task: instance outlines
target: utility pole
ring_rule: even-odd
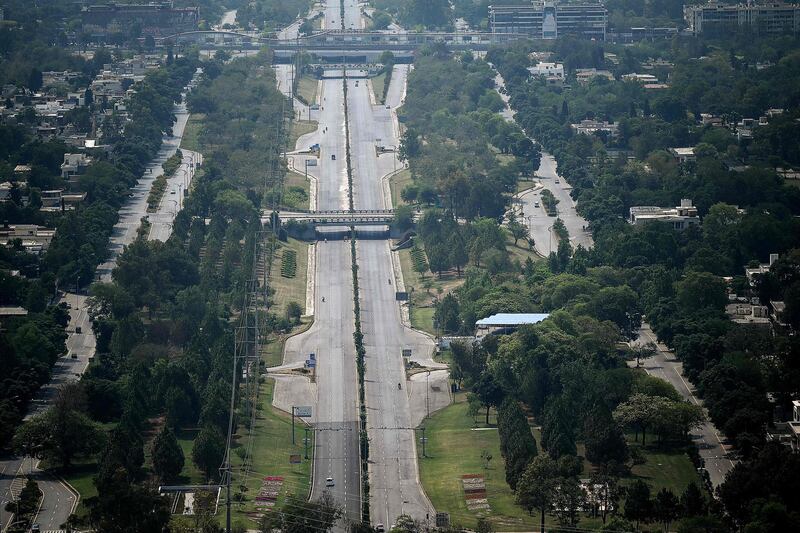
[[[292,444],[294,445],[296,444],[295,439],[295,406],[292,406],[291,409],[292,430]]]
[[[427,429],[423,426],[420,428],[422,432],[422,437],[421,439],[423,451],[423,457],[425,458],[427,457],[426,452],[426,444],[425,429]]]
[[[307,461],[309,458],[308,452],[309,438],[309,430],[308,428],[304,428],[305,434],[304,440],[305,452],[304,457]]]

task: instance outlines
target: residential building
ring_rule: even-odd
[[[81,153],[64,153],[64,160],[61,166],[61,175],[64,180],[70,180],[74,177],[83,174],[91,163],[92,159],[85,154]]]
[[[655,84],[659,81],[657,77],[651,74],[646,74],[631,73],[622,75],[622,81],[630,81],[642,84]]]
[[[676,148],[669,148],[668,150],[669,152],[677,162],[681,164],[694,161],[696,160],[695,152],[695,147],[680,147]]]
[[[66,211],[75,209],[76,205],[84,201],[88,193],[83,192],[67,193],[60,189],[48,190],[41,191],[42,206],[39,211],[46,212],[55,212]]]
[[[56,229],[51,229],[36,225],[26,225],[22,224],[14,225],[7,225],[0,227],[0,243],[7,246],[17,239],[21,241],[23,247],[28,253],[39,254],[46,251],[55,234]]]
[[[775,429],[767,431],[767,440],[779,442],[790,448],[795,453],[800,452],[800,400],[792,400],[792,419],[785,422],[780,422],[775,424]]]
[[[521,0],[519,5],[505,5],[489,6],[490,29],[494,33],[525,33],[536,39],[553,39],[565,35],[576,35],[584,38],[604,41],[606,36],[607,20],[607,10],[601,2],[583,1],[535,0],[527,4]]]
[[[726,315],[734,322],[741,325],[747,325],[762,326],[766,327],[770,325],[770,312],[767,306],[758,305],[745,301],[737,301],[726,305]]]
[[[564,80],[564,68],[563,64],[551,62],[541,62],[536,65],[527,69],[533,77],[542,77],[546,78],[553,77]]]
[[[599,70],[595,68],[591,68],[587,69],[576,69],[575,74],[577,82],[582,85],[587,85],[593,78],[603,78],[611,81],[615,80],[613,74],[607,70]]]
[[[751,2],[732,5],[712,1],[704,5],[684,6],[684,18],[689,30],[695,34],[707,33],[714,34],[721,34],[739,30],[747,31],[757,34],[771,34],[798,33],[800,29],[800,4],[793,4],[773,1],[760,3]]]
[[[697,208],[693,206],[691,199],[681,199],[681,205],[674,208],[664,208],[656,206],[636,206],[630,207],[629,214],[630,212],[629,223],[635,225],[639,225],[654,221],[663,222],[671,225],[673,229],[680,230],[686,229],[690,226],[699,224],[699,220]]]
[[[769,256],[769,261],[766,265],[762,263],[755,267],[745,267],[745,273],[746,277],[751,287],[755,285],[755,277],[765,274],[769,272],[772,266],[779,258],[779,254],[775,253],[771,253]]]
[[[579,123],[570,125],[571,129],[578,134],[593,135],[599,133],[607,133],[611,137],[616,137],[618,134],[618,123],[611,123],[604,121],[591,120],[585,119]]]

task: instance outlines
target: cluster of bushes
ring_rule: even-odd
[[[156,212],[167,187],[167,179],[164,175],[160,175],[153,181],[147,200],[147,205],[148,203],[147,211],[151,213]]]
[[[281,260],[281,276],[288,278],[293,278],[296,276],[297,260],[297,254],[295,250],[288,249],[284,249]]]
[[[558,216],[557,205],[560,201],[555,198],[551,191],[548,189],[543,189],[541,193],[541,200],[545,210],[548,216]]]

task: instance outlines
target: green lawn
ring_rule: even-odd
[[[297,140],[302,136],[308,133],[310,133],[316,130],[318,126],[318,121],[294,120],[291,126],[288,142],[289,149],[292,150],[296,148]],[[300,147],[306,149],[309,147]]]
[[[378,103],[383,104],[385,99],[383,97],[384,93],[384,88],[386,81],[387,76],[385,72],[377,76],[371,78],[371,81],[375,98]]]
[[[504,230],[506,233],[506,248],[509,254],[510,261],[518,260],[523,266],[527,258],[531,258],[534,262],[542,258],[535,250],[530,250],[526,241],[522,239],[519,240],[515,246],[513,238],[508,230]]]
[[[489,519],[497,531],[531,531],[539,522],[514,503],[514,494],[506,483],[503,462],[499,448],[498,432],[492,426],[495,422],[494,414],[490,416],[490,429],[473,431],[473,418],[468,416],[465,394],[456,394],[454,403],[432,415],[425,424],[428,440],[426,450],[429,457],[420,459],[420,477],[425,490],[437,511],[450,512],[451,522],[460,526],[474,529],[479,518]],[[469,511],[466,505],[460,476],[467,474],[479,474],[484,477],[490,511]],[[487,469],[481,455],[485,450],[493,457]],[[486,428],[483,412],[477,419],[479,428]]]
[[[185,460],[183,469],[180,475],[182,483],[193,484],[202,484],[206,482],[205,476],[194,464],[192,460],[192,449],[194,440],[199,432],[199,429],[183,429],[176,432],[176,438],[183,452]]]
[[[278,250],[272,264],[272,269],[270,277],[271,287],[276,291],[272,299],[274,303],[271,311],[279,316],[286,311],[287,304],[291,301],[295,301],[304,308],[306,300],[306,287],[308,256],[308,244],[289,237],[288,243],[280,242]],[[288,278],[281,275],[281,260],[284,250],[294,250],[296,254],[296,275],[292,278]]]
[[[234,507],[234,520],[238,523],[243,523],[250,527],[256,525],[248,519],[248,514],[256,511],[255,498],[260,487],[262,478],[266,476],[284,476],[283,488],[275,505],[280,506],[289,492],[293,493],[305,498],[309,493],[313,446],[313,432],[309,433],[311,440],[308,446],[310,459],[304,460],[299,464],[289,464],[290,454],[304,454],[304,424],[296,419],[296,444],[292,445],[291,424],[291,416],[272,407],[273,380],[267,380],[261,385],[257,418],[252,436],[251,464],[248,477],[236,482],[238,487],[242,482],[247,489],[244,494],[244,501]],[[235,439],[234,447],[246,447],[248,443],[247,430],[242,426]],[[232,462],[234,471],[240,471],[243,461],[234,449]]]
[[[407,203],[401,199],[401,191],[408,185],[412,184],[413,182],[411,175],[410,170],[406,169],[394,174],[390,179],[390,188],[393,208]]]
[[[298,95],[301,101],[303,101],[308,104],[312,104],[315,103],[316,99],[319,82],[319,80],[307,75],[302,75],[298,81],[297,90]]]
[[[532,188],[536,186],[537,182],[533,180],[519,180],[517,183],[517,191],[518,193]]]
[[[689,483],[693,481],[702,487],[703,485],[699,476],[687,455],[680,450],[672,451],[660,450],[649,445],[643,450],[646,460],[645,464],[633,466],[632,472],[635,477],[643,479],[651,485],[653,494],[662,488],[671,489],[676,495],[680,495]],[[639,447],[640,445],[633,442],[632,438],[629,434],[628,441],[630,447]]]
[[[189,150],[200,151],[199,144],[199,137],[203,124],[205,118],[205,114],[191,114],[186,125],[181,142],[181,147]]]
[[[85,517],[88,511],[85,505],[85,500],[97,495],[97,489],[93,481],[94,477],[97,473],[98,463],[95,461],[82,462],[74,463],[70,470],[61,476],[80,494],[80,501],[76,510],[76,514],[80,517]]]
[[[503,461],[499,449],[499,437],[493,426],[495,422],[494,414],[490,413],[490,425],[486,427],[483,412],[477,417],[477,428],[491,428],[474,432],[475,421],[467,413],[466,394],[460,393],[455,396],[455,402],[434,414],[423,424],[426,428],[428,458],[420,458],[420,479],[436,510],[451,513],[451,522],[474,529],[479,518],[487,518],[498,531],[525,531],[538,530],[538,517],[531,517],[514,503],[514,494],[505,482]],[[646,463],[633,467],[632,476],[622,479],[621,484],[627,484],[637,478],[643,479],[649,483],[653,494],[663,487],[669,488],[677,495],[681,494],[690,481],[699,483],[699,478],[686,454],[681,452],[666,452],[649,446],[644,451]],[[481,474],[485,479],[487,495],[491,510],[487,512],[469,511],[466,506],[460,479],[464,474]],[[601,520],[583,516],[578,526],[591,529],[599,528]],[[487,469],[480,455],[484,450],[493,456]],[[585,461],[583,476],[590,476],[591,465]],[[537,428],[533,432],[538,444],[542,441]],[[584,454],[583,444],[578,443],[578,454]],[[548,523],[555,523],[552,517],[548,517]],[[629,444],[639,446],[630,439]]]

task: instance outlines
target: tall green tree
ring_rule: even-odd
[[[174,481],[180,473],[184,465],[184,457],[183,452],[177,441],[176,437],[169,427],[165,424],[160,432],[154,440],[151,449],[151,454],[154,472],[163,483],[169,483]]]
[[[557,463],[547,455],[537,455],[530,463],[520,478],[516,494],[516,502],[532,514],[533,510],[540,510],[540,532],[545,533],[545,520],[546,512],[550,510],[556,496],[559,473]]]

